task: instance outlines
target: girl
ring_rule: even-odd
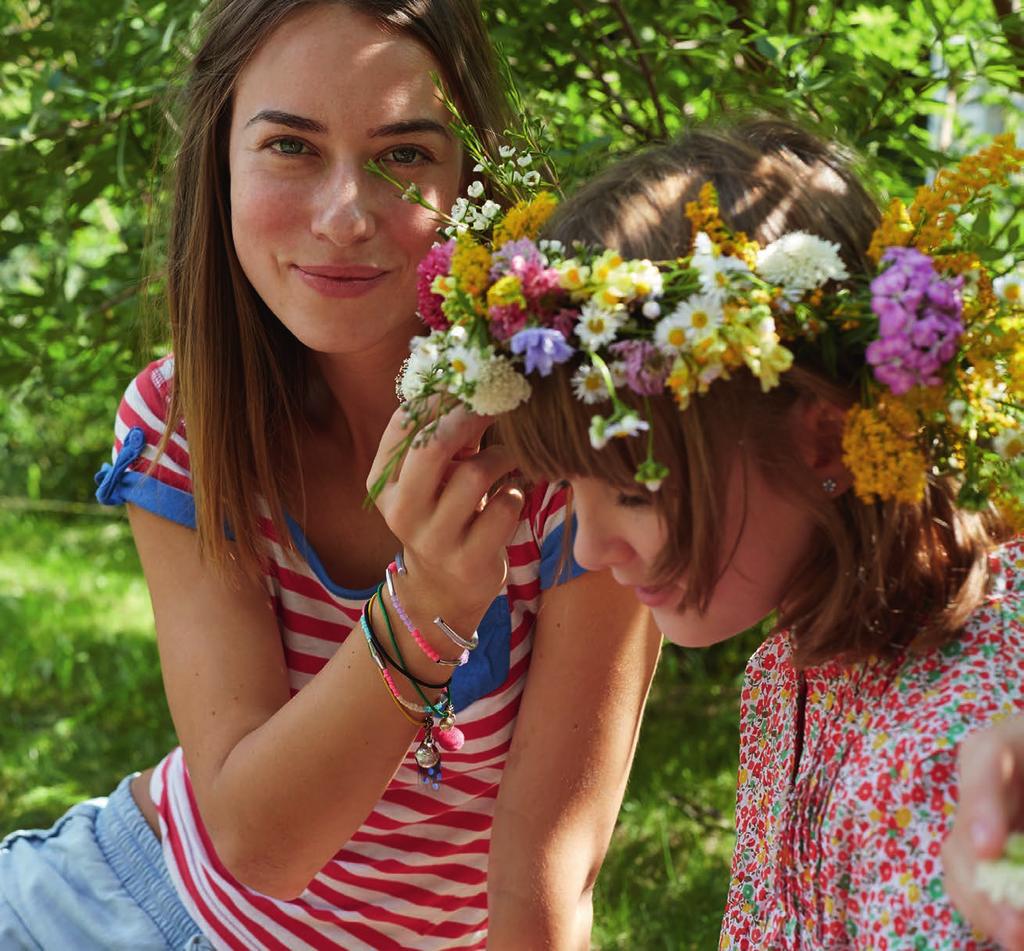
[[[167,697],[181,746],[103,801],[78,805],[49,832],[15,834],[0,847],[0,944],[5,948],[340,948],[588,947],[592,889],[622,795],[658,642],[633,598],[600,575],[559,568],[565,494],[557,487],[488,490],[513,466],[506,450],[478,447],[485,422],[464,414],[447,418],[435,442],[413,451],[374,511],[363,509],[366,480],[396,400],[394,382],[415,324],[416,264],[431,246],[436,222],[366,167],[371,161],[446,206],[468,182],[468,168],[432,76],[439,73],[462,110],[491,141],[503,122],[491,53],[473,0],[304,2],[297,0],[221,0],[213,5],[187,86],[168,252],[168,297],[175,354],[147,367],[129,387],[117,416],[113,463],[100,473],[99,500],[126,503],[152,599]]]
[[[1024,548],[984,497],[999,495],[1012,513],[1021,460],[990,450],[1019,425],[1024,383],[1018,319],[1002,278],[993,287],[976,257],[956,253],[955,206],[976,207],[978,184],[1003,181],[1023,158],[1007,139],[939,179],[907,210],[895,205],[883,220],[841,151],[785,123],[758,120],[724,130],[703,129],[624,161],[585,187],[557,211],[541,243],[492,241],[490,279],[475,308],[456,262],[430,285],[447,319],[416,346],[405,387],[414,419],[427,395],[443,391],[471,404],[481,372],[465,368],[504,360],[524,376],[517,407],[498,422],[503,442],[533,477],[567,479],[579,524],[573,551],[580,565],[608,570],[649,606],[666,637],[689,647],[711,645],[775,613],[775,631],[750,660],[742,693],[736,846],[721,948],[980,947],[945,895],[939,852],[956,802],[955,755],[961,737],[1003,713],[1024,710]]]

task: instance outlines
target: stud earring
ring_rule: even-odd
[[[832,495],[838,490],[838,484],[835,479],[830,477],[823,480],[821,484],[822,488],[827,495]]]

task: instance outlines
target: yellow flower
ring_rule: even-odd
[[[915,414],[900,401],[893,400],[870,407],[854,405],[847,414],[842,441],[844,462],[853,475],[855,491],[860,499],[870,504],[878,498],[910,503],[919,502],[923,497],[926,484],[927,461],[917,445],[918,422]]]
[[[505,275],[500,278],[488,289],[487,296],[488,307],[505,306],[517,303],[526,304],[522,294],[522,286],[520,278],[514,275]]]
[[[552,193],[544,191],[537,194],[534,198],[517,202],[504,216],[500,222],[495,226],[492,243],[495,251],[510,241],[525,238],[535,239],[557,205],[557,199]]]
[[[458,235],[452,257],[450,272],[457,282],[460,289],[475,297],[480,296],[486,288],[489,281],[489,272],[491,264],[491,256],[487,249],[476,243],[469,234]]]
[[[720,216],[717,191],[709,180],[701,187],[698,199],[687,203],[685,207],[685,213],[691,224],[691,250],[699,231],[707,234],[716,253],[741,258],[752,270],[755,266],[759,246],[756,241],[751,241],[744,232],[733,232],[722,220]]]

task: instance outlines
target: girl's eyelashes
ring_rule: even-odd
[[[619,492],[616,504],[623,507],[630,508],[649,507],[652,503],[651,499],[648,495],[644,495],[626,492]]]

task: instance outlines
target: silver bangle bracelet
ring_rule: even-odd
[[[434,622],[451,641],[464,650],[469,651],[475,650],[479,642],[479,638],[478,631],[474,630],[469,639],[464,638],[451,628],[441,616],[434,617]]]

